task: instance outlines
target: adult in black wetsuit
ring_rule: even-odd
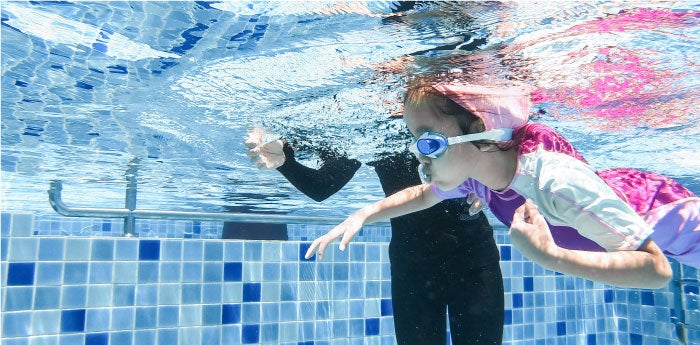
[[[392,237],[389,246],[389,255],[391,268],[392,304],[396,338],[398,345],[409,344],[445,344],[448,313],[452,344],[501,344],[504,318],[504,293],[499,261],[499,253],[493,237],[492,228],[482,211],[470,217],[466,200],[445,200],[430,209],[391,219]],[[256,164],[256,155],[278,155],[277,163],[266,168],[275,168],[299,190],[316,201],[322,201],[336,193],[350,180],[361,165],[359,161],[339,155],[322,157],[323,165],[317,170],[305,166],[294,160],[294,150],[288,143],[278,143],[261,150],[254,145],[249,145],[251,158]],[[386,157],[368,164],[374,167],[386,196],[405,188],[422,183],[417,173],[418,160],[407,152]]]

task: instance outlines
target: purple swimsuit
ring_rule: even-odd
[[[690,266],[700,267],[700,198],[672,179],[655,173],[626,168],[619,168],[602,171],[594,171],[569,142],[553,130],[541,124],[531,123],[516,130],[514,140],[519,143],[518,167],[509,187],[502,191],[492,191],[474,179],[469,179],[453,190],[443,191],[432,184],[431,189],[436,196],[443,199],[463,197],[473,192],[488,204],[491,211],[505,226],[510,226],[515,209],[524,203],[525,198],[532,199],[549,224],[554,240],[559,246],[570,249],[597,251],[636,250],[649,238],[653,239],[666,255]]]

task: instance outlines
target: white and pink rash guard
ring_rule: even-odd
[[[636,250],[649,238],[653,239],[666,255],[690,266],[700,267],[700,198],[672,179],[652,172],[644,172],[628,168],[619,168],[596,172],[567,140],[553,130],[541,124],[531,123],[515,130],[513,138],[519,145],[518,164],[515,175],[509,187],[502,191],[492,191],[476,180],[469,179],[457,188],[447,191],[440,190],[433,182],[431,189],[435,195],[442,199],[465,197],[473,192],[488,205],[493,214],[506,226],[510,226],[515,209],[524,203],[525,198],[531,198],[548,223],[555,241],[559,246],[570,249],[600,251]]]

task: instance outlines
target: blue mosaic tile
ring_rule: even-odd
[[[157,324],[157,307],[137,307],[135,315],[135,326],[137,329],[142,328],[155,328]]]
[[[223,264],[220,262],[204,262],[203,282],[223,282]]]
[[[181,264],[178,262],[162,262],[160,265],[160,282],[164,283],[181,282]]]
[[[202,284],[202,303],[209,304],[217,304],[222,302],[222,291],[221,284]]]
[[[218,242],[205,242],[204,247],[204,261],[221,261],[223,258],[223,243],[216,241]]]
[[[32,287],[23,287],[9,287],[5,289],[4,294],[4,298],[3,311],[9,311],[30,310],[32,309],[33,295],[34,292]]]
[[[242,262],[225,262],[224,265],[224,281],[242,281]]]
[[[179,344],[178,333],[178,329],[159,329],[157,333],[158,345],[170,345]],[[207,342],[203,341],[202,344],[215,344],[219,342],[217,338],[215,342],[212,338],[210,341],[214,341],[214,342]]]
[[[183,261],[203,261],[203,243],[200,241],[183,241]]]
[[[8,266],[7,281],[7,286],[18,286],[33,285],[34,283],[35,263],[22,263],[10,262]]]
[[[243,302],[259,302],[261,297],[261,283],[243,283]]]
[[[241,304],[223,304],[222,307],[222,313],[221,318],[223,324],[232,324],[241,322]]]
[[[160,260],[160,246],[161,240],[139,240],[139,260]]]
[[[196,304],[201,303],[201,284],[182,284],[182,304]]]
[[[62,280],[63,264],[60,262],[40,262],[36,264],[36,286],[55,285],[60,285]]]
[[[105,284],[113,282],[113,269],[114,265],[113,262],[91,262],[89,269],[89,280],[90,284]]]
[[[60,294],[61,290],[59,286],[50,286],[48,287],[37,287],[35,292],[34,301],[34,305],[33,309],[39,310],[44,309],[59,309],[60,305]]]
[[[63,260],[65,239],[61,238],[40,238],[39,241],[39,260],[48,261],[56,261]]]
[[[204,305],[202,308],[202,323],[205,325],[217,325],[222,324],[222,317],[223,313],[221,305]]]
[[[158,284],[140,284],[136,286],[136,293],[135,298],[136,296],[135,304],[140,306],[153,305],[157,305],[158,288]]]
[[[260,303],[254,303],[241,303],[242,313],[242,324],[255,324],[260,323],[261,320]]]
[[[114,255],[115,241],[111,239],[106,240],[100,239],[96,239],[92,241],[92,252],[91,259],[94,261],[110,261],[114,259]]]
[[[139,241],[135,239],[122,239],[115,241],[115,260],[138,260],[138,247]]]
[[[158,308],[158,327],[160,328],[173,327],[178,326],[179,322],[179,306],[162,306]]]
[[[158,262],[151,262],[145,261],[147,262],[138,262],[138,281],[140,284],[149,283],[158,283],[159,266]]]
[[[260,325],[243,325],[242,328],[241,340],[242,344],[255,344],[259,342],[260,332]]]
[[[182,274],[182,282],[202,282],[202,262],[186,262],[181,266],[183,267]]]
[[[77,309],[75,310],[63,310],[61,313],[61,321],[60,328],[61,332],[83,332],[85,329],[85,319],[86,313],[85,309]]]
[[[388,316],[393,315],[393,307],[392,300],[390,299],[382,299],[381,302],[381,316]]]
[[[133,332],[129,331],[124,331],[122,332],[111,332],[110,335],[110,343],[113,344],[120,344],[131,345],[132,343],[133,336]],[[78,344],[80,343],[75,343]]]
[[[130,330],[134,328],[134,322],[135,308],[111,308],[111,321],[110,330]],[[130,339],[129,341],[123,343],[130,343]]]
[[[90,308],[86,310],[85,323],[85,331],[88,332],[104,331],[109,330],[110,322],[110,310],[106,308]]]

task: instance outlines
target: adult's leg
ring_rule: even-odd
[[[417,344],[434,345],[444,345],[446,341],[446,306],[441,300],[440,295],[436,290],[438,286],[434,274],[424,267],[404,263],[402,264],[392,264],[391,270],[392,274],[392,297],[393,315],[397,345],[413,345]]]
[[[446,297],[448,301],[448,309],[451,337],[453,345],[489,344],[500,345],[502,341],[504,318],[504,293],[502,276],[499,264],[497,263],[481,268],[467,269],[456,267],[447,277],[448,288]]]

